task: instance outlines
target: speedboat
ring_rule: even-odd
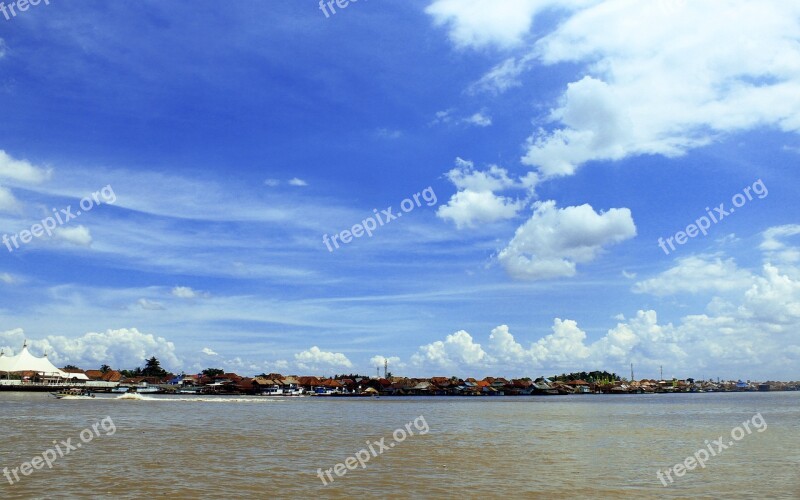
[[[65,389],[56,393],[49,393],[58,399],[91,399],[95,397],[93,394],[91,394],[88,390],[76,388],[70,389]]]

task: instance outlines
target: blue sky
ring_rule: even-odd
[[[539,376],[575,370],[607,369],[626,374],[634,362],[637,377],[678,376],[796,380],[800,349],[800,224],[797,220],[800,142],[800,8],[777,2],[602,1],[478,0],[360,1],[326,17],[316,2],[49,2],[0,20],[0,235],[15,236],[69,205],[74,214],[85,196],[90,209],[30,243],[0,245],[0,347],[15,353],[25,339],[60,365],[134,367],[153,354],[175,371],[219,367],[243,373],[373,373],[386,357],[394,374]],[[322,235],[337,235],[390,206],[399,214],[401,201],[425,190],[436,195],[367,235],[328,251]],[[672,238],[722,203],[727,212],[736,193],[751,195],[736,211],[665,254],[657,240]]]

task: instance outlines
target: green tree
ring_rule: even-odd
[[[153,377],[164,377],[167,373],[161,366],[159,360],[154,356],[145,362],[145,367],[142,371],[142,376]]]
[[[212,378],[219,375],[223,375],[224,373],[225,372],[221,369],[217,368],[208,368],[204,370],[203,369],[202,374],[205,376]],[[263,375],[261,376],[265,376],[267,375]]]
[[[552,380],[564,382],[579,380],[583,380],[590,383],[597,382],[609,383],[615,381],[619,381],[620,377],[616,374],[605,371],[593,371],[591,372],[575,372],[551,377]]]
[[[109,366],[110,365],[104,364],[100,367],[100,371],[103,373],[106,373],[111,370],[111,367]]]
[[[128,378],[135,377],[140,377],[143,375],[142,370],[139,366],[133,370],[121,370],[120,372],[123,376]]]

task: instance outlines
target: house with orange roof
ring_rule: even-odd
[[[591,388],[589,383],[583,380],[579,379],[580,380],[575,380],[567,382],[564,384],[572,389],[573,393],[578,394],[586,394],[591,393]]]
[[[90,381],[116,382],[120,382],[123,378],[122,374],[118,371],[114,370],[108,370],[104,372],[100,370],[86,370],[85,373]]]

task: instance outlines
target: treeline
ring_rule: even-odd
[[[333,377],[334,380],[351,379],[353,380],[361,378],[362,379],[368,379],[371,377],[367,375],[351,374],[335,374]],[[391,377],[391,373],[390,372],[387,376]]]
[[[164,377],[169,373],[160,366],[160,361],[154,356],[149,359],[145,360],[145,364],[144,368],[138,367],[132,370],[120,370],[121,374],[126,377]],[[105,368],[108,365],[104,365]]]
[[[606,371],[594,371],[590,372],[575,372],[568,374],[563,374],[550,377],[551,381],[568,382],[578,380],[582,380],[591,383],[606,383],[615,382],[621,380],[619,376],[614,373],[610,373]]]
[[[549,378],[551,381],[566,382],[578,380],[583,380],[590,383],[610,383],[622,380],[616,373],[611,373],[607,371],[596,371],[584,372],[575,372],[567,374],[555,375]],[[144,367],[138,367],[132,370],[120,370],[121,374],[126,377],[164,377],[170,373],[161,367],[160,361],[154,356],[145,361]],[[345,379],[357,379],[362,378],[366,379],[371,378],[367,375],[351,374],[336,374],[333,378],[338,380]],[[212,377],[224,374],[224,370],[217,368],[209,368],[202,371],[202,374],[208,377]],[[110,369],[109,365],[104,365],[100,368],[104,373]],[[455,381],[460,379],[454,376],[451,380]],[[529,377],[520,379],[530,381]],[[387,373],[388,377],[391,378],[393,374]],[[70,365],[64,368],[72,368]],[[266,377],[266,374],[260,375]]]

